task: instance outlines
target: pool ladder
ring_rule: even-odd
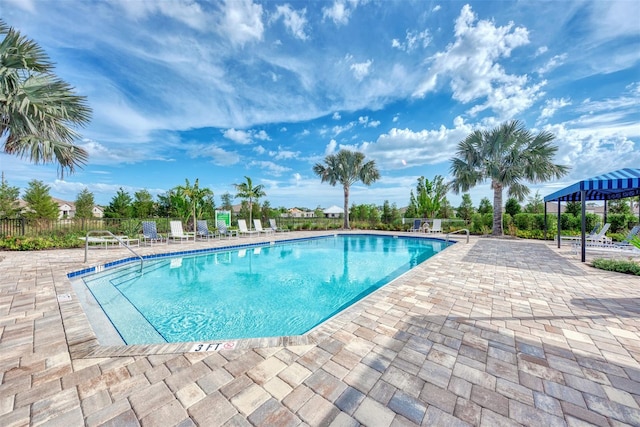
[[[88,260],[89,236],[92,234],[102,233],[100,234],[107,234],[117,241],[131,252],[138,258],[140,259],[140,273],[143,269],[143,261],[144,263],[143,257],[136,252],[125,242],[117,236],[107,230],[91,230],[86,233],[85,242],[84,262],[85,264]]]
[[[460,229],[446,234],[446,241],[448,244],[449,240],[449,236],[450,234],[454,234],[462,232],[466,232],[466,243],[469,243],[469,240],[470,234],[468,229]]]

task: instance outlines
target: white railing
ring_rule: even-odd
[[[137,253],[129,246],[127,242],[114,234],[107,230],[91,230],[87,232],[85,239],[85,246],[84,263],[88,262],[88,250],[90,241],[90,235],[100,233],[109,235],[113,240],[117,241],[120,245],[125,247],[131,252],[138,258],[140,259],[140,270],[142,273],[143,265],[143,257]],[[96,240],[92,241],[96,243]],[[106,244],[108,242],[105,240]]]
[[[449,239],[449,235],[458,233],[462,232],[466,232],[466,243],[469,243],[470,234],[468,229],[460,229],[446,234],[446,240],[448,243]]]

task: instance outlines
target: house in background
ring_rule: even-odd
[[[58,205],[59,214],[58,215],[58,219],[72,219],[75,215],[75,204],[72,202],[65,201],[61,199],[53,198],[52,198]]]
[[[75,217],[76,210],[75,203],[52,197],[52,199],[58,206],[58,219],[71,219]],[[98,205],[94,205],[92,212],[94,218],[104,218],[104,208]],[[22,213],[29,210],[28,204],[24,200],[20,199],[18,201]]]
[[[104,216],[104,209],[102,206],[96,205],[95,205],[92,210],[93,216],[96,218],[103,218]]]
[[[303,210],[296,208],[290,208],[287,213],[284,213],[280,216],[284,217],[297,218],[311,218],[315,217],[315,212],[313,211]]]
[[[335,205],[323,210],[323,213],[326,218],[339,218],[343,216],[344,214],[344,209],[339,207]]]

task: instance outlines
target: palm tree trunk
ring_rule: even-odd
[[[350,229],[349,220],[349,213],[348,209],[349,199],[349,186],[344,185],[346,186],[342,187],[344,188],[344,215],[343,228],[346,229]]]
[[[493,225],[492,236],[503,236],[502,219],[502,192],[503,188],[502,185],[494,181],[492,184],[494,190],[493,215]]]

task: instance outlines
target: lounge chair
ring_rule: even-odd
[[[413,225],[409,230],[409,232],[421,232],[422,230],[422,220],[420,219],[414,219],[413,224]]]
[[[157,232],[156,221],[142,221],[142,242],[146,244],[148,242],[149,244],[166,242],[166,238]]]
[[[581,240],[581,236],[561,236],[561,241],[579,241]],[[596,226],[588,233],[586,235],[587,238],[590,238],[596,235],[598,230],[599,226],[597,223]]]
[[[631,240],[636,236],[640,236],[640,225],[636,226],[634,226],[625,238],[619,243],[616,244],[619,246],[630,246],[631,244]]]
[[[183,231],[182,222],[180,221],[170,221],[170,230],[169,238],[175,241],[179,241],[181,243],[190,239],[195,239],[193,233],[186,233]]]
[[[266,235],[269,235],[275,232],[270,228],[263,228],[260,219],[253,219],[254,225],[255,230],[258,231],[258,234],[263,233]]]
[[[279,228],[276,223],[276,220],[272,218],[273,219],[269,219],[270,227],[274,232],[288,232],[291,231],[287,228]]]
[[[433,222],[432,226],[429,228],[428,232],[431,233],[441,233],[442,231],[442,220],[440,219],[434,219]]]
[[[209,240],[218,236],[219,235],[215,232],[208,229],[208,225],[207,220],[197,220],[196,234],[196,238],[204,239]]]
[[[599,232],[595,235],[586,237],[585,242],[587,245],[591,243],[591,244],[606,243],[611,243],[612,239],[605,236],[606,231],[607,232],[611,225],[610,223],[606,223]]]
[[[251,237],[256,234],[259,234],[259,232],[255,230],[249,230],[247,227],[246,222],[243,218],[238,220],[238,224],[239,232],[240,236],[245,235],[249,237]]]
[[[225,222],[221,220],[216,221],[216,226],[218,230],[220,237],[227,237],[228,239],[235,236],[237,238],[238,238],[238,234],[237,230],[229,230]]]

